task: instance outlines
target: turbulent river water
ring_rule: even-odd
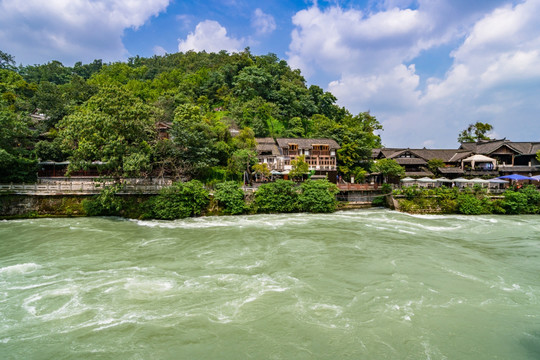
[[[0,358],[7,359],[536,359],[540,358],[540,216],[415,216],[383,210],[361,210],[322,215],[300,214],[197,218],[175,221],[139,221],[110,218],[77,218],[0,221]]]

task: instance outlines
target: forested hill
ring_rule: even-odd
[[[124,176],[169,175],[205,178],[214,177],[218,174],[234,177],[245,168],[246,161],[253,162],[254,137],[306,137],[335,139],[342,147],[339,153],[340,171],[346,176],[361,175],[367,166],[371,149],[380,146],[380,138],[373,133],[382,127],[370,113],[353,114],[336,104],[336,97],[315,85],[307,86],[299,70],[292,70],[285,61],[272,54],[257,56],[246,50],[237,54],[194,52],[170,54],[148,58],[134,57],[125,62],[105,64],[99,59],[89,64],[76,63],[72,68],[53,60],[48,64],[16,67],[13,56],[0,51],[0,182],[32,180],[38,160],[70,161],[70,170],[84,169],[99,161],[110,172]],[[159,139],[156,124],[170,125],[171,140]],[[240,136],[232,138],[229,129],[240,129]],[[29,116],[32,112],[42,114],[42,118]]]

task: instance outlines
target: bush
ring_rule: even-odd
[[[374,197],[372,201],[372,206],[381,207],[385,207],[387,203],[385,197],[386,196],[376,196],[378,197]]]
[[[224,214],[230,214],[232,215],[244,213],[247,209],[247,207],[244,198],[244,193],[240,186],[236,182],[232,181],[225,182],[216,184],[215,188],[214,197],[222,208]]]
[[[528,207],[528,202],[527,195],[523,193],[507,190],[504,194],[503,208],[504,208],[507,214],[521,214],[525,213]]]
[[[540,191],[538,191],[534,185],[530,185],[521,189],[520,192],[521,193],[526,196],[527,200],[527,206],[525,210],[525,212],[531,214],[535,214],[540,213]]]
[[[301,192],[298,196],[299,209],[306,212],[321,213],[335,212],[337,206],[337,202],[335,195],[339,192],[336,185],[325,179],[323,180],[308,180],[301,185]]]
[[[158,219],[165,219],[169,220],[199,215],[209,205],[209,195],[207,190],[203,186],[201,182],[197,180],[193,180],[188,182],[177,182],[170,186],[162,189],[157,197],[154,198],[151,204],[151,216]]]
[[[122,188],[122,184],[117,184],[103,187],[99,195],[95,196],[90,200],[83,201],[83,209],[88,216],[119,216],[124,206],[124,200],[116,195]]]
[[[486,213],[490,213],[485,207],[484,202],[480,199],[470,194],[465,194],[458,196],[457,201],[458,210],[461,214],[472,215],[477,215]]]
[[[268,213],[290,213],[298,210],[298,194],[294,183],[289,180],[278,180],[275,182],[261,185],[255,193],[255,203],[259,212]]]

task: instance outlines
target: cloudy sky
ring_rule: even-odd
[[[493,137],[505,137],[514,141],[540,141],[540,0],[377,0],[347,1],[301,0],[293,1],[277,0],[265,2],[244,0],[0,0],[0,49],[15,56],[17,63],[38,65],[55,59],[72,66],[77,61],[90,62],[96,59],[119,61],[135,55],[148,56],[192,50],[212,52],[223,50],[234,52],[249,46],[254,54],[274,53],[288,61],[292,68],[300,68],[308,83],[318,85],[338,96],[338,103],[355,113],[369,110],[383,125],[382,139],[385,146],[434,147],[456,147],[458,132],[476,121],[488,122],[494,126]]]

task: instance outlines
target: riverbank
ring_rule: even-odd
[[[329,213],[338,210],[363,208],[371,206],[371,199],[380,193],[374,192],[368,196],[361,189],[360,196],[351,196],[350,192],[343,196],[335,185],[325,180],[309,181],[298,184],[291,181],[279,180],[275,182],[260,185],[256,191],[245,191],[237,182],[216,183],[210,190],[198,181],[194,180],[187,182],[179,182],[163,187],[156,193],[141,192],[126,188],[125,184],[118,184],[102,187],[99,192],[69,193],[58,194],[53,191],[22,193],[0,193],[0,219],[71,216],[118,216],[134,219],[161,219],[170,220],[188,217],[214,215],[232,215],[266,213],[294,213],[298,212]],[[337,201],[344,198],[347,201]]]
[[[416,187],[411,187],[394,190],[392,197],[392,207],[399,211],[415,214],[459,214],[470,215],[493,214],[506,214],[510,215],[523,214],[540,214],[540,192],[533,185],[517,189],[509,189],[501,194],[494,195],[489,193],[484,188],[468,188],[462,189],[445,187],[430,189],[424,189]]]

